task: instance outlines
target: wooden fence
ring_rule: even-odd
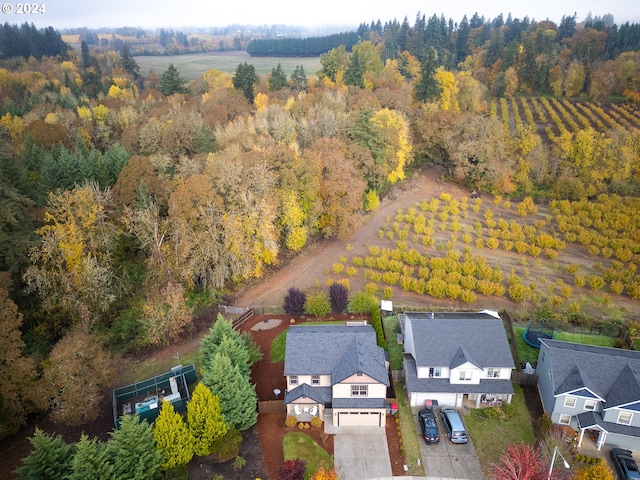
[[[234,329],[236,329],[240,327],[245,321],[254,315],[254,310],[253,308],[249,308],[248,310],[237,318],[233,320],[232,324]]]
[[[258,402],[258,410],[260,414],[277,413],[286,413],[286,407],[283,400],[274,400],[272,401],[262,401]]]
[[[523,373],[525,372],[512,371],[511,377],[511,381],[518,384],[523,385],[537,385],[538,381],[538,375]]]

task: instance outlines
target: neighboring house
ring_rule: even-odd
[[[428,399],[435,399],[443,406],[461,407],[465,399],[472,401],[478,407],[489,404],[493,400],[511,404],[513,389],[510,378],[514,364],[503,324],[497,312],[485,311],[476,313],[454,312],[407,312],[398,315],[404,334],[404,366],[405,380],[411,406],[423,406]]]
[[[319,326],[292,326],[287,333],[284,372],[287,384],[285,399],[288,415],[296,416],[299,421],[310,421],[313,416],[325,418],[335,426],[355,425],[360,426],[385,426],[387,403],[387,389],[389,385],[388,363],[385,351],[377,345],[375,330],[369,325],[323,325]]]
[[[594,439],[598,450],[604,445],[640,451],[640,352],[603,347],[586,345],[543,339],[541,343],[536,371],[539,377],[538,386],[544,409],[550,416],[553,423],[571,426],[575,430],[580,432],[578,445],[582,446],[585,434]]]

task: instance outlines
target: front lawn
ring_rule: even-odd
[[[393,420],[389,419],[386,421],[396,421],[398,418],[401,434],[402,442],[406,463],[408,467],[408,474],[418,476],[424,475],[424,467],[417,463],[421,456],[419,441],[420,437],[416,431],[412,410],[408,402],[408,398],[405,386],[401,383],[395,382],[396,395],[398,402],[398,412]]]
[[[330,455],[307,434],[300,432],[288,432],[283,439],[283,443],[284,461],[289,460],[300,459],[306,463],[306,471],[305,478],[309,478],[321,467],[328,469],[333,469],[333,461]]]
[[[488,419],[483,416],[483,409],[473,409],[471,413],[464,418],[470,436],[482,467],[485,472],[490,468],[491,464],[499,461],[501,455],[509,444],[518,444],[522,443],[533,444],[535,440],[531,419],[525,403],[523,389],[518,385],[514,383],[514,394],[512,402],[515,407],[515,414],[512,418],[502,419]]]

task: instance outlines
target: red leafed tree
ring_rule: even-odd
[[[546,480],[548,473],[548,465],[538,449],[530,445],[524,444],[516,445],[512,443],[502,455],[499,462],[493,466],[489,478],[493,480]]]

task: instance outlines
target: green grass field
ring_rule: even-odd
[[[322,68],[318,57],[285,57],[252,57],[243,51],[219,52],[170,56],[138,56],[134,57],[140,68],[141,75],[146,75],[150,70],[159,75],[166,70],[171,63],[177,68],[183,78],[194,81],[206,71],[213,69],[232,74],[240,63],[246,62],[254,67],[258,74],[268,74],[280,63],[287,76],[290,76],[298,65],[302,65],[307,75],[312,75]]]
[[[304,478],[309,478],[313,474],[321,467],[328,469],[333,469],[333,460],[325,450],[319,445],[307,434],[300,432],[289,432],[284,436],[283,440],[284,460],[300,459],[306,463],[306,473],[310,475]]]

